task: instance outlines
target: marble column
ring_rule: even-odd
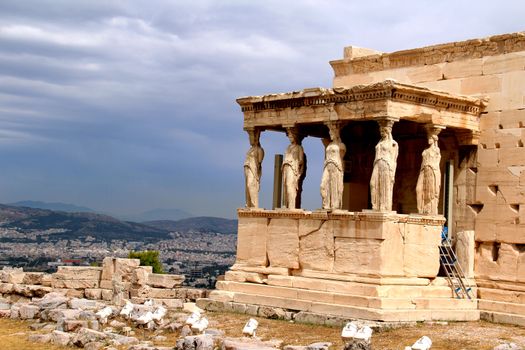
[[[329,129],[330,141],[325,147],[325,157],[320,189],[322,200],[322,208],[330,210],[341,209],[342,205],[343,192],[344,184],[343,180],[344,174],[344,164],[343,159],[346,152],[346,145],[341,141],[340,132],[340,125],[336,122],[331,122],[327,124]]]
[[[251,208],[259,208],[258,196],[260,187],[260,181],[262,173],[262,163],[264,156],[264,151],[260,144],[260,130],[252,129],[247,129],[251,146],[247,153],[244,164],[245,183],[246,201],[246,207]]]
[[[370,190],[372,205],[372,209],[377,211],[386,212],[392,211],[393,188],[394,186],[398,152],[398,145],[392,136],[392,129],[395,119],[388,118],[378,120],[381,138],[375,148],[375,159],[373,165],[373,170],[370,182]]]
[[[283,161],[282,169],[283,189],[283,197],[284,207],[288,209],[295,209],[299,208],[301,189],[301,183],[304,178],[305,164],[305,156],[303,148],[301,144],[302,138],[295,127],[289,127],[286,130],[290,143],[286,150]]]
[[[441,154],[438,142],[438,136],[440,132],[444,127],[430,124],[425,126],[427,134],[428,146],[422,153],[422,161],[419,175],[416,187],[417,206],[419,214],[430,215],[438,215],[438,208],[441,184],[441,173],[440,168]]]

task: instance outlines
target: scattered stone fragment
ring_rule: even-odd
[[[225,338],[222,343],[221,350],[274,350],[277,348],[272,345],[254,338],[248,338]]]
[[[72,335],[68,333],[56,330],[51,333],[51,342],[55,344],[63,346],[67,346],[71,341],[72,337]]]
[[[86,328],[81,328],[75,336],[73,337],[72,342],[73,344],[80,347],[84,347],[86,343],[101,341],[105,340],[108,336],[108,335],[102,332],[97,331]]]
[[[310,344],[305,348],[308,350],[328,350],[332,343],[328,342],[318,342]]]
[[[192,335],[193,333],[189,325],[184,325],[181,330],[180,337],[184,337]]]
[[[100,342],[89,342],[91,343],[87,343],[84,347],[84,350],[98,350],[105,346],[104,345],[104,344]]]
[[[31,334],[33,335],[29,335],[28,340],[31,342],[43,343],[47,343],[51,342],[51,334]]]
[[[523,348],[514,343],[510,342],[511,343],[507,343],[501,344],[493,348],[493,350],[522,350]]]
[[[344,349],[345,350],[371,350],[371,343],[363,340],[355,339],[345,344]]]

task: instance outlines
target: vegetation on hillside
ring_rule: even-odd
[[[153,273],[164,273],[163,267],[160,261],[159,256],[159,251],[148,250],[144,251],[131,251],[128,256],[128,258],[136,259],[140,259],[140,266],[152,266],[153,270]]]

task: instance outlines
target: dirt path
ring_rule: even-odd
[[[405,346],[413,344],[419,337],[425,335],[431,338],[433,342],[432,350],[491,350],[496,345],[507,342],[513,342],[525,348],[525,328],[484,322],[456,322],[445,324],[419,324],[415,326],[395,329],[373,333],[372,344],[374,350],[401,349]],[[307,345],[314,342],[327,341],[334,343],[332,349],[342,349],[343,344],[340,337],[341,328],[337,328],[300,324],[284,321],[256,318],[259,322],[257,335],[264,340],[281,339],[285,344],[300,345]],[[0,319],[0,349],[5,350],[53,350],[74,349],[69,347],[60,347],[48,344],[38,344],[32,343],[27,340],[29,334],[35,333],[28,328],[31,322],[6,319]],[[210,323],[210,328],[215,328],[225,331],[227,336],[236,337],[242,337],[242,328],[249,317],[245,315],[218,313],[207,313]],[[168,340],[157,345],[174,346],[178,333],[164,333]],[[141,331],[136,334],[147,339],[152,337],[154,333]]]

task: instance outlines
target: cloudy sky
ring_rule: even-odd
[[[126,214],[157,208],[179,208],[195,214],[234,217],[236,208],[244,204],[242,162],[249,145],[247,136],[242,130],[242,115],[235,101],[236,97],[294,90],[316,86],[330,86],[333,73],[327,61],[341,58],[344,46],[353,45],[372,48],[386,52],[446,42],[525,30],[525,7],[522,0],[434,1],[267,0],[263,1],[193,0],[140,1],[120,0],[0,0],[0,202],[5,203],[28,199],[72,203],[111,213]],[[314,209],[320,206],[319,187],[322,163],[322,148],[319,140],[305,139],[304,146],[309,158],[309,170],[305,185],[304,207]],[[287,143],[284,135],[265,133],[261,141],[266,154],[261,195],[262,206],[270,207],[273,154],[284,152]]]

